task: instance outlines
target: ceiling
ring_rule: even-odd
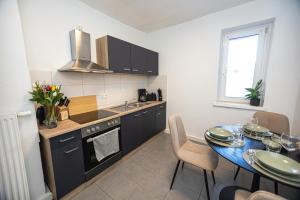
[[[169,26],[177,24],[197,18],[208,14],[229,8],[246,3],[253,0],[80,0],[90,6],[122,22],[138,29],[145,32],[150,32]]]

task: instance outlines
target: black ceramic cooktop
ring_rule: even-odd
[[[118,114],[116,113],[105,110],[95,110],[97,111],[86,112],[88,113],[83,113],[71,116],[70,117],[71,120],[80,124],[84,124],[90,122],[105,118]]]

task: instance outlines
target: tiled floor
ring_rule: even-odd
[[[202,200],[206,199],[206,192],[204,184],[204,179],[202,170],[187,164],[183,169],[179,168],[172,190],[169,190],[171,180],[177,161],[175,156],[172,151],[171,142],[168,134],[160,133],[150,141],[146,143],[134,153],[127,158],[122,160],[111,168],[108,173],[101,177],[86,189],[72,199],[75,200],[164,200]],[[237,185],[248,188],[250,187],[252,177],[250,173],[241,170],[235,183],[233,180],[235,166],[221,158],[219,164],[215,172],[216,182],[214,186],[209,172],[209,182],[211,199],[218,199],[219,191],[226,185]],[[300,191],[279,185],[280,194],[291,199],[300,199]],[[261,179],[261,189],[267,190],[273,192],[273,182],[265,179]]]

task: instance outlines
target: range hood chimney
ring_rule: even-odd
[[[91,62],[91,53],[90,38],[90,34],[77,29],[75,29],[69,32],[70,38],[71,54],[72,60],[57,71],[64,72],[78,72],[97,73],[110,73],[114,72],[110,70],[95,63]]]

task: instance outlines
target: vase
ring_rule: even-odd
[[[51,105],[49,106],[45,106],[46,110],[46,116],[44,122],[44,123],[47,127],[47,128],[51,129],[57,127],[57,121],[56,108],[55,110],[56,106],[55,105]]]

